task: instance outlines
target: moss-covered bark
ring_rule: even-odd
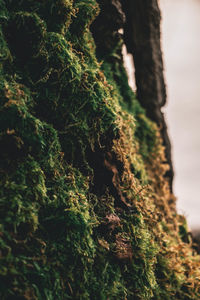
[[[135,78],[137,86],[137,97],[142,106],[146,109],[147,116],[157,124],[160,129],[160,132],[165,150],[165,155],[169,168],[165,175],[169,180],[171,192],[173,192],[173,178],[174,174],[171,153],[171,145],[167,130],[167,126],[162,109],[166,102],[166,91],[163,70],[163,65],[160,41],[160,24],[161,16],[158,4],[159,0],[122,0],[121,2],[126,18],[124,26],[124,38],[127,49],[132,55],[134,59],[135,73]],[[114,0],[114,2],[118,2],[120,0]]]
[[[164,176],[166,169],[164,151],[158,129],[148,118],[128,86],[126,75],[121,62],[120,53],[121,42],[119,37],[113,40],[112,49],[106,56],[98,51],[96,59],[95,45],[90,29],[90,25],[100,11],[95,0],[48,0],[44,1],[28,0],[0,0],[0,93],[1,97],[0,110],[0,170],[1,174],[0,191],[0,247],[0,296],[1,300],[22,299],[190,299],[200,299],[200,259],[192,249],[184,218],[176,214],[175,201]]]

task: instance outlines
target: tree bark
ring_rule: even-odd
[[[124,28],[124,39],[128,52],[132,54],[135,67],[135,76],[137,88],[137,97],[142,105],[146,110],[147,116],[152,120],[157,123],[161,131],[167,162],[170,167],[169,171],[167,171],[166,176],[169,177],[171,190],[172,190],[174,172],[171,155],[171,145],[167,130],[167,127],[164,116],[161,109],[166,103],[166,90],[163,72],[163,64],[161,47],[160,42],[160,23],[161,17],[158,5],[157,0],[126,0],[121,1],[126,17],[126,22]]]

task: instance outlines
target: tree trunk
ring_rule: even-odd
[[[1,300],[29,299],[199,299],[200,293],[200,263],[199,258],[193,250],[185,218],[176,214],[175,201],[165,176],[166,170],[164,149],[159,127],[149,118],[129,86],[121,55],[122,37],[118,32],[124,25],[126,15],[119,1],[99,1],[99,6],[95,0],[51,0],[47,1],[25,0],[0,1],[0,93],[1,97],[0,110],[0,170],[1,174],[0,189],[1,196],[0,205],[0,249],[0,296]]]
[[[160,129],[165,151],[167,162],[170,168],[165,175],[169,178],[171,191],[172,191],[172,186],[174,173],[171,156],[171,144],[168,136],[166,123],[161,108],[166,104],[166,91],[163,73],[163,63],[160,42],[160,22],[161,18],[157,0],[126,0],[121,2],[126,16],[126,22],[124,28],[124,37],[128,52],[130,52],[133,56],[135,68],[135,74],[137,89],[137,97],[141,104],[145,109],[148,117],[156,123]]]

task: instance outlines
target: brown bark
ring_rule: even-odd
[[[158,5],[157,0],[123,0],[121,3],[126,16],[126,22],[124,28],[124,38],[128,52],[132,54],[133,56],[135,68],[135,74],[137,89],[137,97],[141,104],[146,110],[147,115],[151,120],[155,121],[160,128],[164,146],[167,149],[165,150],[167,162],[171,169],[165,174],[169,178],[171,189],[172,191],[172,183],[174,174],[171,156],[171,146],[167,130],[167,127],[164,116],[160,108],[166,104],[166,91],[163,73],[163,63],[160,42],[160,23],[161,17]]]

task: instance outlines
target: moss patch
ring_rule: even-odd
[[[187,229],[184,219],[177,215],[174,205],[175,201],[164,178],[166,170],[164,153],[157,127],[146,116],[129,87],[124,69],[118,58],[120,43],[106,56],[98,54],[96,59],[95,44],[90,29],[90,25],[97,15],[99,8],[96,2],[92,0],[25,1],[7,0],[0,3],[0,170],[2,180],[0,184],[0,215],[1,219],[0,232],[1,263],[0,274],[0,299],[15,299],[152,299],[199,299],[199,258],[192,249],[190,240],[186,239]]]

